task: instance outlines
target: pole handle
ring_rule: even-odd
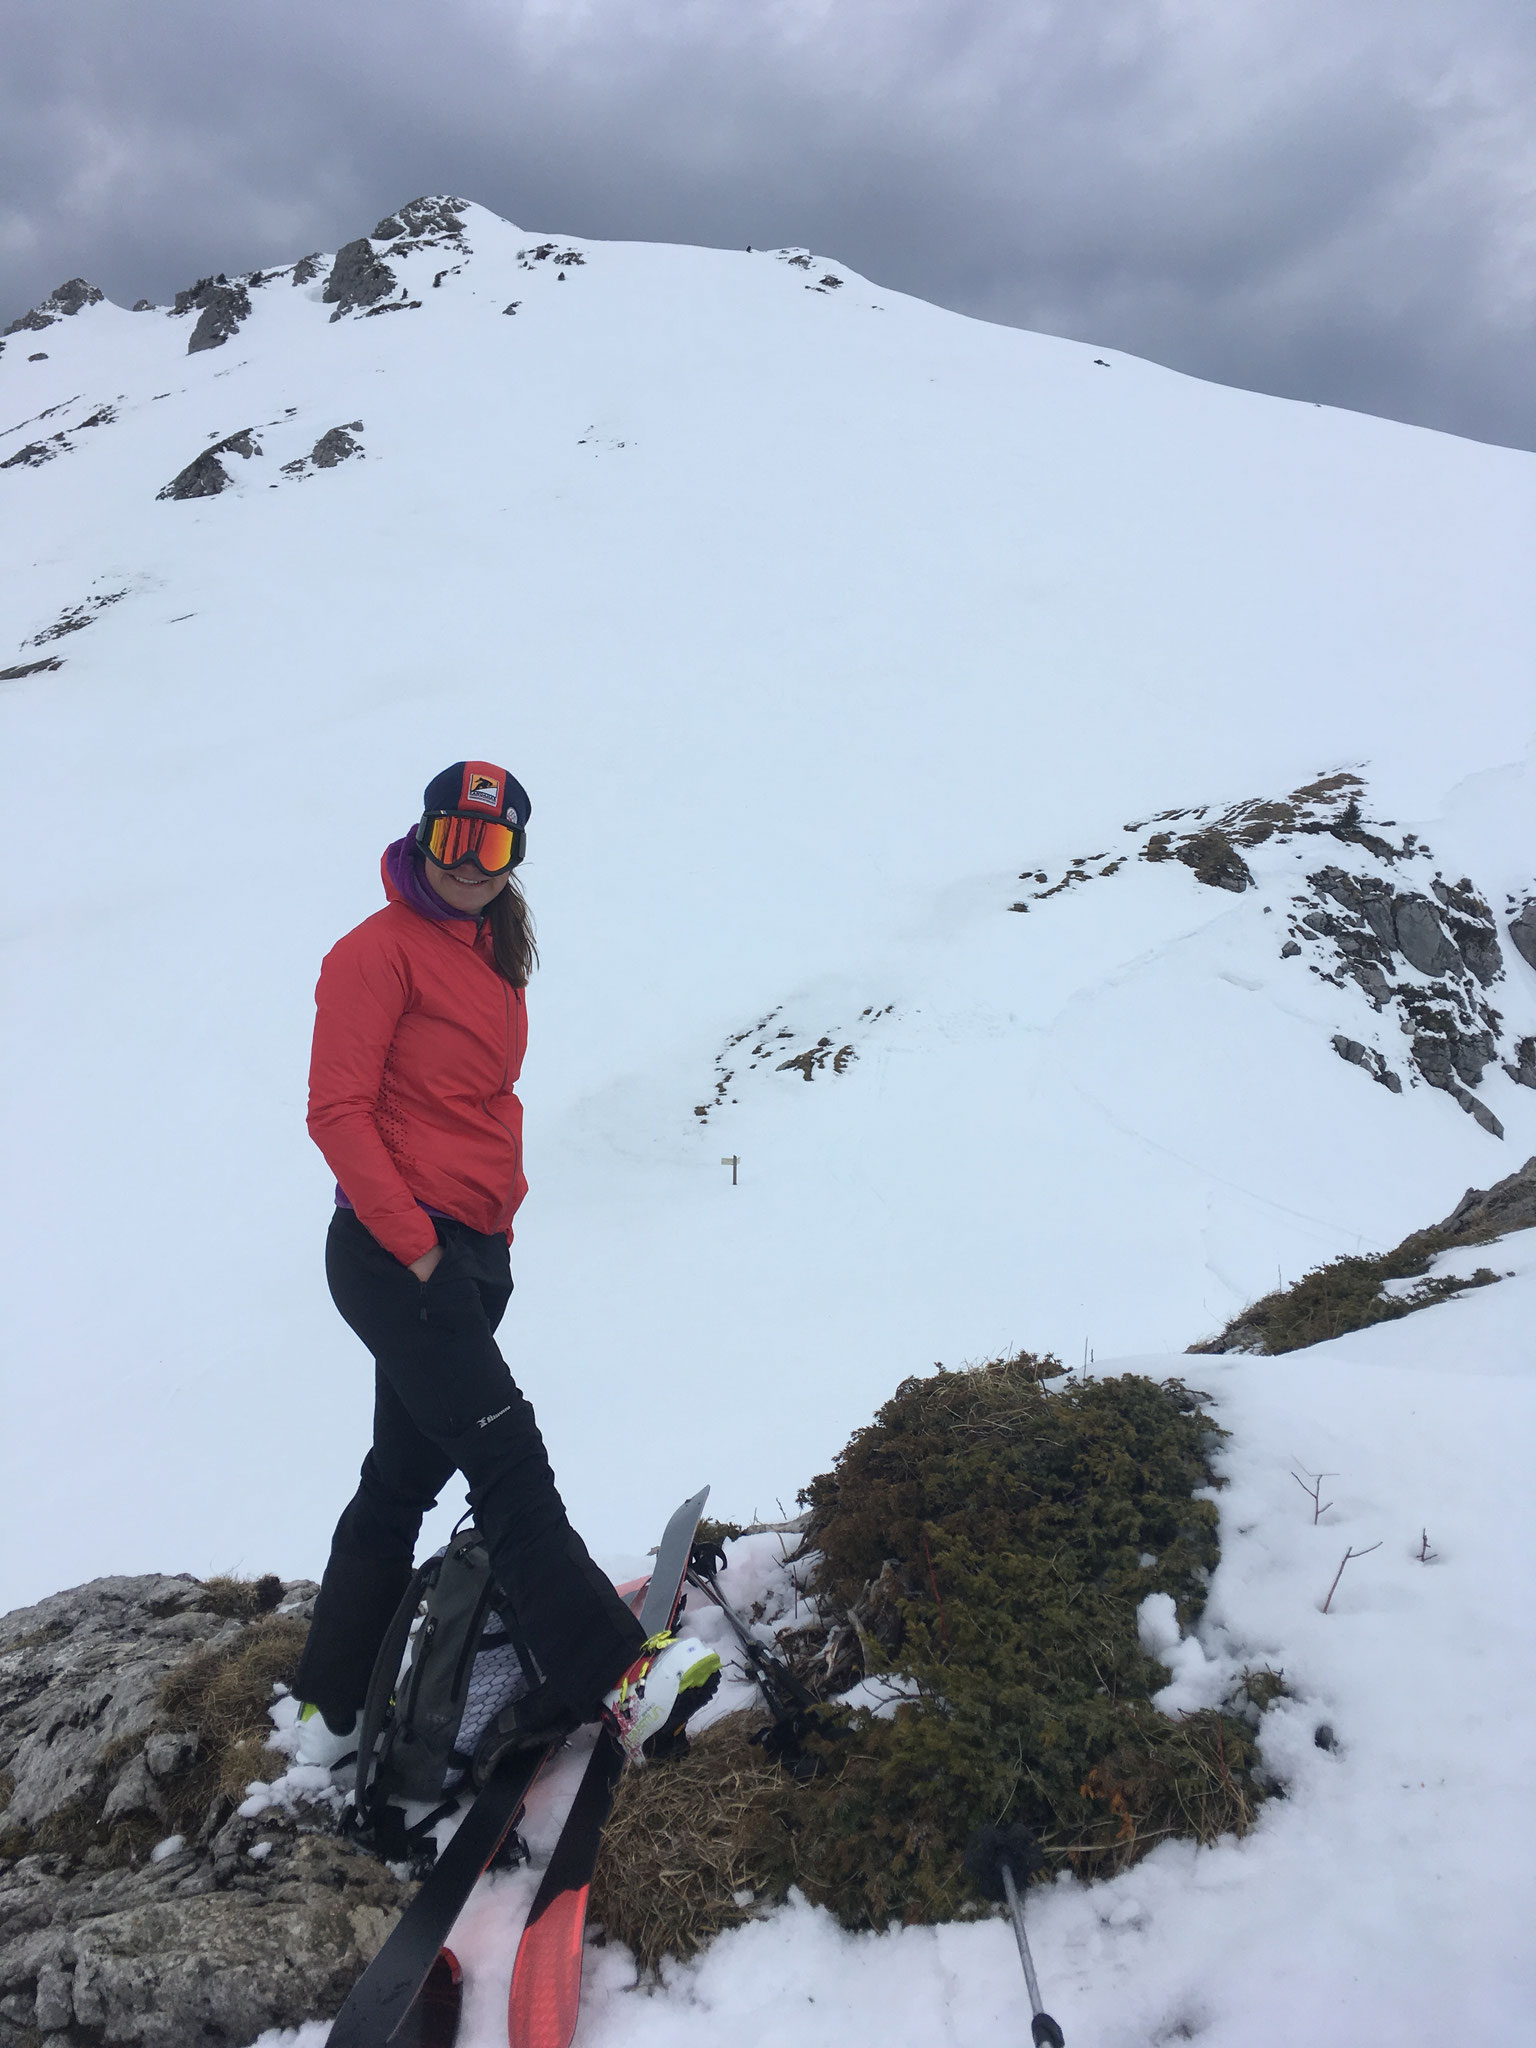
[[[1036,2048],[1065,2048],[1064,2037],[1058,2023],[1047,2013],[1037,2012],[1032,2019],[1032,2037]]]

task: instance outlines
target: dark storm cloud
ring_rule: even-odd
[[[538,230],[728,245],[804,243],[884,283],[968,312],[1138,352],[1197,374],[1531,446],[1535,152],[1529,115],[1536,79],[1536,13],[1521,0],[931,0],[416,0],[341,7],[296,0],[12,0],[0,71],[0,311],[17,312],[75,272],[122,300],[164,298],[196,276],[333,248],[418,191],[456,190]]]

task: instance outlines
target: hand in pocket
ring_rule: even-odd
[[[439,1242],[419,1258],[411,1263],[408,1270],[422,1283],[426,1282],[443,1258],[444,1248]]]

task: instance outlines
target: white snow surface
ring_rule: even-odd
[[[1013,915],[1021,875],[1131,848],[1122,827],[1166,808],[1275,797],[1340,767],[1366,778],[1368,815],[1420,833],[1447,881],[1470,876],[1498,914],[1536,888],[1531,456],[1201,383],[1116,353],[983,325],[883,291],[825,259],[566,241],[581,265],[518,260],[544,238],[471,207],[469,249],[394,256],[404,310],[332,321],[320,287],[275,274],[226,345],[188,357],[189,317],[99,305],[7,341],[0,359],[0,457],[58,433],[50,459],[0,470],[0,665],[64,664],[0,686],[0,785],[12,831],[0,918],[6,1320],[0,1609],[104,1572],[240,1569],[315,1576],[365,1443],[370,1366],[326,1298],[319,1251],[332,1185],[302,1126],[312,987],[324,949],[379,904],[378,853],[413,821],[427,776],[464,755],[506,761],[534,796],[526,882],[542,935],[525,1081],[532,1194],[519,1220],[505,1349],[538,1409],[572,1516],[618,1576],[692,1485],[738,1521],[775,1513],[908,1373],[1021,1345],[1190,1378],[1228,1427],[1222,1559],[1198,1642],[1174,1642],[1154,1606],[1175,1711],[1267,1659],[1295,1689],[1265,1720],[1265,1754],[1289,1788],[1242,1844],[1163,1848],[1119,1881],[1031,1894],[1036,1964],[1070,2042],[1511,2042],[1530,2011],[1530,1424],[1534,1274],[1518,1237],[1473,1259],[1514,1277],[1351,1338],[1277,1360],[1178,1356],[1259,1293],[1342,1251],[1383,1249],[1536,1153],[1536,1096],[1493,1064],[1478,1089],[1506,1139],[1412,1079],[1394,1096],[1330,1047],[1337,1033],[1402,1060],[1397,1024],[1279,950],[1292,897],[1334,842],[1257,847],[1241,896],[1142,861]],[[622,1954],[593,1952],[580,2042],[921,2043],[1027,2037],[1012,1940],[1000,1922],[854,1938],[801,1904],[726,1937],[657,1993],[631,1993]],[[474,2048],[498,2041],[510,1942],[532,1878],[486,1884],[462,1932]],[[249,426],[261,446],[214,499],[155,497],[203,447]],[[1536,1029],[1536,976],[1509,945],[1492,1000],[1511,1039]],[[857,1055],[812,1080],[743,1055],[781,1032]],[[329,428],[360,419],[361,458],[287,474]],[[1290,1472],[1333,1473],[1319,1526]]]

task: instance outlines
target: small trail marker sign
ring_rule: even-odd
[[[730,1165],[732,1169],[732,1182],[733,1186],[738,1184],[739,1155],[729,1155],[721,1159],[721,1165]]]

